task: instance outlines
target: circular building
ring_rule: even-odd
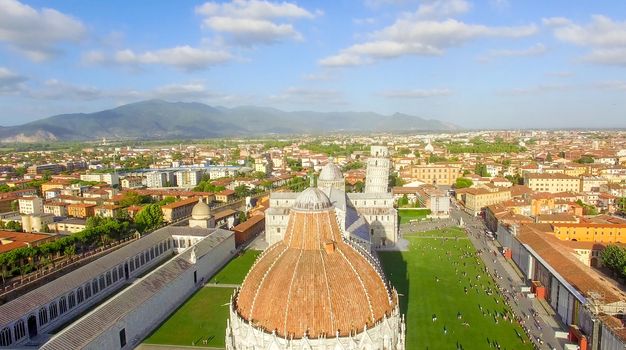
[[[309,188],[298,196],[290,213],[288,226],[283,240],[269,247],[258,259],[249,272],[240,288],[233,295],[226,333],[226,349],[268,349],[378,349],[403,350],[405,329],[404,323],[399,311],[397,293],[387,283],[377,260],[368,253],[343,238],[334,209],[327,196],[318,188]]]
[[[318,187],[326,189],[331,189],[329,188],[345,191],[345,184],[343,175],[337,164],[330,162],[324,166],[321,171],[317,181]]]

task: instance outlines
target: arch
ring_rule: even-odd
[[[83,302],[84,298],[83,288],[81,287],[79,287],[76,291],[77,306]]]
[[[84,287],[84,291],[85,299],[89,299],[91,296],[91,284],[88,282],[87,282]]]
[[[57,318],[58,314],[58,307],[56,301],[52,301],[54,302],[51,302],[48,308],[49,308],[49,312],[50,320],[53,320]]]
[[[0,346],[8,346],[12,344],[12,336],[10,327],[6,327],[1,330],[0,331]]]
[[[34,315],[30,315],[27,320],[28,328],[28,332],[29,338],[34,338],[36,335],[37,337],[37,323],[36,316]]]
[[[67,303],[66,298],[67,297],[63,296],[59,299],[59,310],[61,315],[65,313],[67,310]]]
[[[14,325],[14,331],[15,339],[16,341],[22,339],[26,334],[26,330],[24,322],[22,319],[19,319]]]
[[[48,311],[46,307],[42,307],[39,311],[39,325],[41,326],[47,323],[48,321]]]
[[[99,289],[98,287],[98,283],[96,279],[95,278],[92,282],[92,286],[93,294],[96,295],[94,294],[98,293]]]
[[[70,291],[68,295],[68,303],[69,309],[71,309],[75,307],[76,303],[76,298],[74,292],[75,291]]]

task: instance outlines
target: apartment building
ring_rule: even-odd
[[[22,214],[33,214],[38,215],[44,213],[43,199],[37,196],[31,196],[27,197],[23,197],[18,199],[19,212]]]
[[[535,174],[531,173],[527,173],[524,178],[524,184],[532,190],[536,192],[547,192],[551,193],[570,192],[576,193],[580,191],[581,183],[580,178],[562,174],[551,174],[539,173]]]
[[[447,163],[445,164],[427,164],[413,165],[408,167],[402,171],[401,176],[406,179],[407,178],[423,182],[426,184],[443,185],[451,185],[455,183],[457,178],[462,176],[461,164],[451,163]]]

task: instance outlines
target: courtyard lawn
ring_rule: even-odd
[[[419,350],[432,349],[449,349],[480,350],[495,347],[496,342],[500,345],[500,349],[532,349],[531,343],[518,325],[497,317],[498,324],[494,315],[505,313],[508,308],[504,303],[492,278],[483,272],[484,265],[475,255],[475,250],[469,239],[441,239],[423,237],[438,235],[449,237],[453,233],[456,237],[462,230],[445,230],[435,231],[406,236],[410,243],[409,252],[378,252],[386,274],[399,293],[401,310],[406,315],[406,348]],[[490,296],[484,290],[488,288],[494,293]],[[433,314],[437,318],[433,322]]]
[[[145,339],[143,343],[168,345],[191,346],[193,341],[195,346],[216,347],[224,348],[226,323],[228,316],[228,304],[234,289],[219,287],[202,287],[180,307],[150,335]],[[211,278],[209,283],[230,284],[241,284],[245,276],[261,251],[248,250],[233,259]],[[207,344],[203,344],[203,340],[207,340]]]
[[[447,228],[435,230],[424,231],[412,233],[405,235],[405,237],[415,236],[420,237],[432,237],[455,238],[459,238],[466,237],[466,233],[465,233],[464,229],[457,227],[451,227]]]
[[[398,214],[400,222],[400,224],[403,224],[408,223],[413,220],[420,220],[424,219],[430,214],[430,210],[428,209],[398,209]]]
[[[143,343],[152,344],[192,346],[221,347],[225,347],[225,335],[226,321],[228,317],[228,304],[234,289],[230,288],[217,288],[203,287],[189,299],[155,331]],[[203,344],[203,340],[208,340],[207,344]]]
[[[236,257],[232,260],[213,276],[208,283],[231,284],[241,284],[246,275],[256,259],[260,255],[261,251],[251,250],[247,250],[241,255]]]

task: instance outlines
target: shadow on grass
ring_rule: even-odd
[[[409,285],[409,280],[406,261],[401,252],[390,251],[388,252],[378,252],[378,255],[383,267],[386,276],[392,285],[398,291],[400,309],[401,313],[406,316],[408,309]]]

